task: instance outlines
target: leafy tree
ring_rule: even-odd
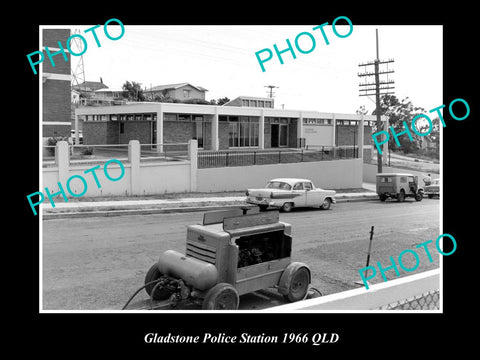
[[[419,151],[421,138],[415,134],[411,127],[412,119],[417,115],[425,113],[425,108],[414,106],[408,97],[400,101],[395,95],[386,95],[382,96],[380,102],[381,114],[389,117],[389,125],[392,126],[397,134],[406,130],[403,124],[404,120],[409,129],[414,141],[411,141],[407,134],[399,135],[398,140],[401,146],[401,150],[405,153],[415,153]],[[390,135],[389,144],[389,148],[394,151],[398,149],[394,136],[389,131]],[[416,129],[420,132],[422,131],[418,125]],[[374,110],[371,115],[376,115],[376,110]],[[375,131],[384,130],[382,129],[375,129]]]
[[[127,93],[123,96],[126,96],[129,100],[134,101],[144,101],[145,97],[143,91],[141,87],[141,83],[138,83],[134,81],[131,82],[127,81],[122,86],[123,90]]]
[[[359,115],[366,115],[368,114],[368,110],[366,110],[365,105],[361,105],[359,108],[359,109],[356,110],[356,114]]]
[[[216,100],[216,104],[218,105],[222,105],[230,101],[231,100],[227,97],[222,97],[224,98],[220,98]]]

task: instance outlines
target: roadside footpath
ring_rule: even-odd
[[[133,197],[119,197],[104,199],[97,201],[91,201],[85,200],[81,201],[55,202],[55,208],[48,202],[41,205],[43,219],[52,219],[74,217],[111,216],[142,214],[188,212],[221,209],[228,207],[249,206],[245,201],[245,196],[238,192],[227,193],[178,194],[175,196],[170,195],[168,198],[157,198],[145,196],[137,198]],[[377,199],[378,197],[375,191],[375,184],[364,183],[361,189],[353,189],[337,190],[336,198],[336,202],[363,201]]]

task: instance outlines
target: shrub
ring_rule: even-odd
[[[54,137],[51,137],[47,139],[47,146],[49,146],[47,149],[48,152],[50,156],[54,156],[55,154],[55,148],[52,146],[56,146],[57,142],[60,141],[68,141],[68,137],[65,137],[58,136]]]

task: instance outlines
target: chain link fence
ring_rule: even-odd
[[[420,295],[405,299],[379,307],[377,310],[440,310],[440,295],[439,290],[436,290],[423,293]]]

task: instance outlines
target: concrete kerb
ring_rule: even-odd
[[[213,197],[181,199],[173,200],[142,200],[95,202],[58,203],[54,209],[48,204],[42,204],[42,209],[43,219],[54,219],[72,217],[114,216],[127,215],[141,215],[150,214],[190,212],[223,209],[227,207],[253,206],[245,203],[245,196],[237,197]],[[338,203],[344,202],[365,201],[369,201],[378,199],[377,194],[372,192],[362,192],[360,193],[351,193],[337,194],[336,199]]]

